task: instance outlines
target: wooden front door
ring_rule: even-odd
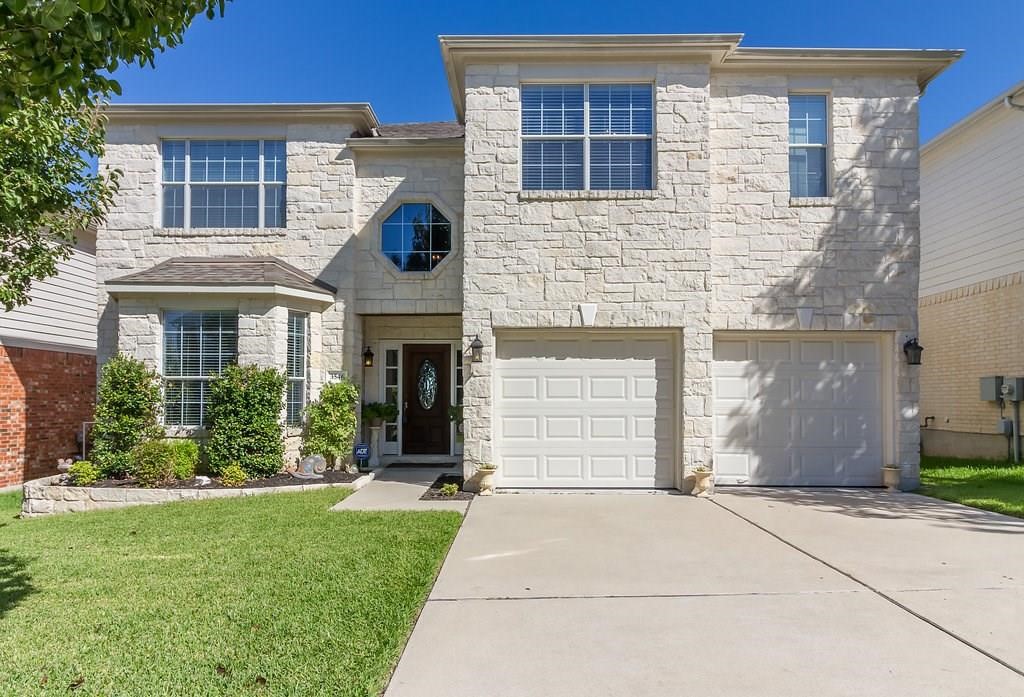
[[[451,429],[448,413],[450,401],[450,379],[451,347],[447,345],[408,345],[403,346],[403,454],[449,454]]]

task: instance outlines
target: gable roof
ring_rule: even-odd
[[[996,111],[1005,108],[1007,100],[1019,100],[1024,91],[1024,80],[1017,83],[1008,89],[1001,92],[997,96],[933,137],[920,148],[922,156],[943,144]]]
[[[220,257],[174,257],[159,263],[151,268],[107,281],[107,290],[112,293],[139,292],[165,293],[174,292],[190,292],[197,287],[223,292],[241,289],[262,289],[266,292],[279,292],[284,289],[320,296],[330,295],[332,299],[338,289],[275,257],[256,257],[224,256]]]

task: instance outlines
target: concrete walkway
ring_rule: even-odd
[[[390,511],[397,510],[427,511],[450,510],[465,513],[469,505],[469,501],[419,501],[420,497],[441,474],[462,472],[453,468],[429,467],[389,467],[376,472],[374,480],[333,506],[331,510],[339,511],[346,510]]]
[[[1024,694],[1021,648],[1024,523],[914,496],[864,492],[786,492],[738,490],[705,500],[673,495],[527,494],[477,498],[470,510],[385,694],[389,697],[667,696],[674,695],[785,697],[977,696]],[[914,612],[901,608],[905,593]]]

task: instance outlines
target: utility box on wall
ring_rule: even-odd
[[[1001,392],[1003,381],[1003,376],[993,376],[989,377],[984,377],[980,378],[980,399],[983,401],[998,401],[1004,398]]]
[[[1007,401],[1017,402],[1024,401],[1024,378],[1018,377],[1009,378],[1004,376],[1003,383],[1002,394]]]

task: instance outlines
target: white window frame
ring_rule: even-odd
[[[208,375],[185,375],[170,376],[166,374],[167,366],[166,362],[167,354],[167,315],[171,313],[185,314],[198,313],[228,313],[235,316],[235,362],[238,362],[238,325],[239,313],[238,308],[220,308],[216,307],[200,308],[182,308],[172,307],[161,310],[160,318],[161,322],[160,339],[161,344],[159,365],[161,384],[161,423],[167,427],[178,429],[194,429],[205,428],[207,403],[200,399],[200,420],[199,424],[167,423],[167,382],[179,382],[208,383],[213,379]]]
[[[820,89],[790,89],[787,94],[787,116],[786,120],[787,138],[787,180],[789,175],[788,168],[789,154],[793,148],[822,148],[825,152],[825,193],[819,197],[806,197],[794,196],[790,185],[790,197],[798,199],[807,198],[817,199],[822,198],[830,198],[833,194],[833,160],[832,97],[831,92]],[[789,138],[789,126],[790,120],[789,99],[794,96],[812,96],[823,97],[825,101],[825,143],[821,144],[814,143],[798,144],[792,143]]]
[[[289,390],[286,394],[285,415],[285,425],[291,427],[303,426],[305,419],[305,410],[308,404],[308,393],[310,362],[310,313],[290,309],[288,313],[287,338],[287,343],[291,343],[292,332],[291,328],[292,316],[299,316],[303,317],[303,376],[297,377],[286,374]],[[293,383],[298,383],[302,384],[300,408],[297,420],[293,422],[289,418],[289,406],[288,399],[290,395],[290,388]],[[287,364],[286,373],[290,373]]]
[[[582,134],[563,135],[525,135],[522,126],[522,95],[520,90],[520,145],[519,162],[520,190],[528,192],[561,191],[572,191],[568,189],[523,189],[524,150],[523,143],[531,141],[555,141],[578,140],[583,141],[583,187],[581,191],[609,192],[616,191],[647,191],[656,189],[656,129],[657,111],[655,84],[649,80],[628,80],[614,79],[605,81],[597,80],[582,81],[576,80],[525,81],[520,83],[520,87],[539,85],[582,85],[584,89],[583,101],[584,109]],[[652,116],[651,121],[651,133],[647,135],[623,134],[590,134],[590,86],[595,85],[648,85],[651,89]],[[631,140],[640,141],[648,140],[651,142],[650,189],[601,189],[591,190],[590,185],[590,146],[592,141],[609,141]]]
[[[160,139],[160,203],[158,213],[161,229],[176,230],[190,230],[219,229],[206,227],[200,228],[191,228],[191,188],[193,184],[201,186],[258,186],[258,224],[256,228],[238,228],[242,229],[286,229],[284,228],[266,228],[265,223],[265,198],[266,185],[286,187],[285,204],[287,206],[287,140],[283,138],[219,137],[198,138],[169,136]],[[259,148],[258,181],[246,182],[191,182],[191,144],[196,141],[251,141],[258,140]],[[184,177],[182,182],[164,182],[163,147],[166,141],[181,141],[185,143]],[[269,182],[265,179],[264,146],[266,141],[280,141],[285,143],[286,155],[285,154],[286,171],[285,182],[274,181]],[[164,186],[183,186],[183,224],[181,228],[175,227],[168,228],[163,225],[164,210],[163,206]],[[285,222],[287,228],[287,216]]]

